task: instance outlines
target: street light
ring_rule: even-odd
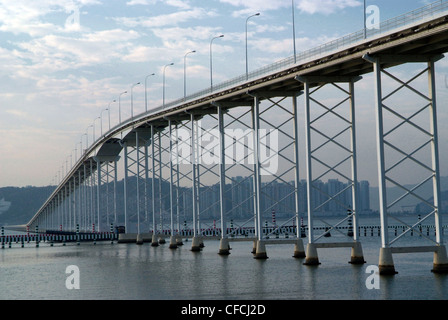
[[[101,122],[101,118],[99,117],[98,117],[94,119],[93,124],[93,138],[94,136],[93,141],[94,144],[96,136],[95,133],[95,124],[97,119],[98,121],[98,118]]]
[[[91,125],[87,127],[86,132],[86,151],[89,147],[88,140],[88,130],[91,126],[93,128],[93,132],[94,134],[94,129],[93,127],[95,126]]]
[[[165,72],[167,67],[170,66],[174,65],[174,63],[169,63],[171,64],[168,64],[164,66],[163,75],[163,108],[165,105]]]
[[[364,39],[368,38],[367,37],[367,31],[366,22],[367,24],[366,18],[367,20],[366,13],[367,8],[366,5],[366,0],[364,0],[364,10],[363,14],[364,26],[363,28],[364,32]]]
[[[108,106],[107,111],[108,109],[108,114],[109,128],[109,132],[111,128],[110,110],[110,106],[111,104],[116,102],[115,98],[114,100],[109,103]]]
[[[253,17],[261,15],[259,14],[261,13],[256,13],[256,14],[249,16],[246,20],[246,80],[248,80],[248,23],[249,19]]]
[[[212,48],[212,44],[215,39],[222,38],[224,37],[224,35],[220,35],[220,36],[215,37],[211,39],[210,44],[210,75],[211,87],[211,91],[213,91],[213,69]]]
[[[119,124],[121,124],[121,95],[128,93],[126,92],[128,91],[126,91],[122,92],[119,96]]]
[[[151,74],[146,76],[145,79],[145,109],[146,113],[148,111],[147,98],[147,81],[148,77],[153,76],[156,74],[154,73]]]
[[[292,0],[292,12],[293,30],[293,41],[294,59],[294,63],[298,62],[297,61],[296,52],[296,42],[295,25],[295,4],[294,0]]]
[[[105,109],[103,109],[100,114],[100,120],[101,118],[100,123],[101,121],[100,129],[101,127],[100,131],[101,129],[101,137],[103,134],[102,119],[102,115],[104,111],[109,111],[109,109],[107,108]]]
[[[131,119],[133,119],[133,88],[138,85],[140,85],[140,82],[138,82],[131,86]]]
[[[184,56],[184,102],[186,98],[186,59],[187,55],[192,53],[196,53],[196,52],[194,49],[193,51],[187,52]]]

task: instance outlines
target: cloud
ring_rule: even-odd
[[[291,6],[291,0],[278,0],[274,1],[270,0],[218,0],[222,3],[226,3],[236,7],[243,7],[243,9],[233,12],[233,16],[236,17],[244,16],[258,12],[263,11],[277,10],[286,7]]]
[[[147,27],[145,28],[159,27],[179,25],[180,24],[191,20],[195,20],[202,19],[208,17],[213,17],[217,15],[213,10],[211,11],[201,8],[193,8],[193,9],[181,11],[177,11],[172,13],[159,15],[151,17],[124,17],[112,18],[117,22],[122,24],[127,27]]]
[[[88,33],[78,37],[72,37],[52,34],[26,42],[17,43],[18,48],[22,50],[22,57],[27,58],[31,64],[25,69],[39,71],[52,72],[64,70],[72,68],[78,68],[100,63],[106,63],[114,59],[119,59],[124,52],[126,53],[131,45],[130,42],[139,38],[140,34],[133,30],[126,31],[119,29],[113,29]]]
[[[0,21],[2,22],[0,26],[0,31],[12,33],[16,35],[21,34],[29,34],[31,37],[42,36],[50,33],[72,31],[64,29],[66,20],[74,10],[79,10],[83,6],[100,4],[99,0],[38,0],[34,1],[20,0],[13,1],[5,0],[0,0]],[[45,17],[51,14],[62,14],[63,18],[60,19],[60,24],[44,21]]]
[[[358,0],[295,0],[295,6],[303,12],[311,14],[330,14],[346,8],[360,6],[361,2]],[[291,7],[291,0],[278,0],[274,1],[270,0],[220,0],[220,2],[229,4],[236,7],[243,7],[243,9],[234,12],[233,16],[242,16],[258,12],[268,11]]]
[[[311,14],[316,14],[318,13],[323,14],[327,14],[325,15],[331,14],[348,7],[356,7],[362,4],[357,0],[301,0],[297,2],[297,7],[303,12]]]
[[[178,8],[183,9],[190,9],[189,1],[181,0],[131,0],[126,3],[126,5],[130,6],[139,5],[154,5],[158,3],[156,2],[161,2],[164,4]]]

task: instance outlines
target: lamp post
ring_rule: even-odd
[[[187,52],[184,56],[184,102],[186,99],[186,59],[187,55],[192,53],[196,53],[196,52],[194,49],[193,51]]]
[[[213,91],[213,67],[212,50],[212,44],[215,39],[222,38],[224,37],[224,35],[220,35],[220,36],[215,37],[211,39],[210,44],[210,75],[211,87],[211,91]]]
[[[253,17],[261,15],[259,14],[261,13],[256,13],[256,14],[249,16],[246,20],[245,36],[246,48],[246,80],[248,80],[248,23],[249,19]]]
[[[364,9],[363,15],[364,27],[363,25],[364,35],[364,39],[368,38],[367,37],[367,33],[366,22],[367,24],[366,17],[366,9],[367,11],[366,4],[366,0],[364,0],[364,4],[363,11]]]
[[[121,120],[121,95],[125,94],[128,92],[126,91],[122,92],[119,96],[119,123],[120,125],[122,121]]]
[[[151,74],[146,76],[145,79],[145,112],[149,111],[148,110],[147,95],[147,81],[148,77],[153,76],[156,74],[154,73]]]
[[[295,25],[295,4],[294,0],[292,0],[292,12],[293,30],[293,45],[294,59],[294,63],[298,62],[297,61],[296,52],[296,42]]]
[[[108,116],[109,128],[109,132],[111,128],[111,124],[110,111],[110,106],[111,104],[116,102],[116,100],[111,101],[108,105],[108,109],[107,107],[108,112]]]
[[[103,129],[102,122],[103,120],[102,115],[104,111],[109,111],[109,109],[107,108],[105,109],[103,109],[100,114],[100,119],[101,125],[100,124],[101,137],[103,134]]]
[[[86,151],[89,147],[88,140],[88,129],[92,127],[93,129],[94,127],[95,126],[91,125],[87,127],[86,132]],[[94,128],[93,131],[94,133]]]
[[[92,143],[96,142],[95,141],[96,136],[95,135],[95,124],[96,120],[100,119],[101,121],[101,119],[102,118],[98,117],[94,119],[93,124],[93,141]]]
[[[164,66],[163,75],[163,109],[165,106],[165,72],[167,67],[170,66],[174,65],[174,63],[169,63],[171,64],[168,64]]]
[[[134,84],[131,87],[131,119],[133,119],[133,88],[141,83],[139,82]]]

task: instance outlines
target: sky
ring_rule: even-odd
[[[213,82],[218,83],[245,73],[245,33],[246,19],[256,13],[261,14],[248,19],[248,43],[249,69],[253,70],[293,55],[291,0],[35,0],[0,0],[0,150],[0,186],[42,186],[54,184],[62,167],[79,156],[79,151],[93,135],[93,124],[97,134],[108,129],[108,113],[114,126],[118,120],[118,101],[121,96],[122,118],[130,117],[130,91],[133,86],[134,114],[144,111],[144,83],[147,78],[148,106],[155,107],[162,105],[162,73],[166,71],[166,101],[183,97],[184,56],[189,52],[197,51],[187,55],[187,94],[207,88],[210,82],[209,49],[211,39],[223,34],[223,38],[215,39],[213,43]],[[294,0],[296,43],[298,53],[363,28],[363,3],[359,0]],[[374,135],[372,78],[367,76],[359,84],[358,111],[360,178],[370,180],[374,186],[376,177],[376,164],[372,152],[375,142]],[[445,82],[445,76],[448,72],[448,63],[446,58],[437,63],[439,110],[440,155],[443,165],[447,159],[448,115],[445,108],[448,86]],[[367,0],[367,5],[376,5],[380,10],[382,21],[423,6],[431,1],[411,0]],[[448,175],[447,167],[442,165],[442,174]]]

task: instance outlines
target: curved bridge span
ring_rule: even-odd
[[[378,29],[360,31],[197,93],[137,115],[112,128],[89,146],[27,225],[33,231],[58,230],[68,232],[104,232],[122,225],[128,234],[135,234],[136,243],[142,243],[141,235],[151,233],[153,245],[159,241],[165,223],[170,226],[170,247],[175,248],[181,224],[191,220],[192,238],[192,251],[200,251],[200,242],[206,237],[200,233],[201,225],[212,216],[216,217],[221,230],[228,230],[229,217],[251,217],[244,223],[254,228],[254,257],[261,259],[267,258],[266,245],[277,244],[283,241],[269,241],[261,230],[267,217],[274,219],[275,212],[281,212],[284,225],[307,220],[306,251],[300,231],[282,243],[294,243],[294,257],[305,259],[305,265],[319,264],[317,248],[351,247],[351,263],[364,263],[361,244],[356,232],[343,241],[323,241],[326,235],[350,221],[355,229],[359,226],[359,190],[357,172],[355,86],[364,74],[373,74],[372,98],[375,102],[377,144],[374,153],[378,160],[381,232],[382,245],[379,259],[380,273],[395,273],[392,254],[429,251],[434,252],[434,272],[448,272],[448,264],[441,226],[440,207],[440,175],[438,147],[435,65],[448,50],[448,1],[439,1],[382,23]],[[405,197],[415,197],[427,206],[429,213],[415,224],[398,221],[406,226],[401,234],[389,234],[388,227],[394,207]],[[400,240],[407,232],[419,232],[419,224],[431,221],[436,227],[436,238],[425,236],[421,246],[408,247],[400,245]],[[410,188],[400,181],[396,174],[398,169],[403,174],[408,160],[422,172],[423,179]],[[338,221],[324,222],[328,227],[321,232],[314,226],[323,207],[336,208],[347,213]],[[421,138],[410,150],[392,137],[403,127],[411,127]],[[412,112],[406,109],[407,102],[388,104],[403,89],[409,90],[423,102]],[[412,63],[422,69],[411,80],[400,80],[401,74],[393,74],[393,67]],[[345,186],[336,190],[322,189],[321,180],[330,174],[348,182]],[[219,254],[229,254],[230,235],[225,232],[220,235]],[[431,200],[419,194],[419,187],[431,183],[433,193]],[[386,194],[389,185],[398,186],[404,193],[398,199]],[[302,152],[305,156],[306,177],[299,177],[299,156]],[[413,84],[421,77],[425,77],[429,87],[423,90]],[[303,99],[304,117],[300,119],[298,112],[299,99]],[[282,193],[273,193],[273,186],[280,183],[285,186]],[[304,127],[305,137],[299,137],[299,125]],[[346,195],[350,198],[349,205],[340,199]],[[118,190],[118,174],[124,179]],[[332,99],[322,98],[321,93],[327,93]],[[118,197],[124,204],[117,208]],[[426,154],[422,159],[417,155],[422,151]],[[391,80],[399,87],[389,87]],[[307,182],[300,188],[301,178]],[[427,115],[423,124],[421,114]]]

